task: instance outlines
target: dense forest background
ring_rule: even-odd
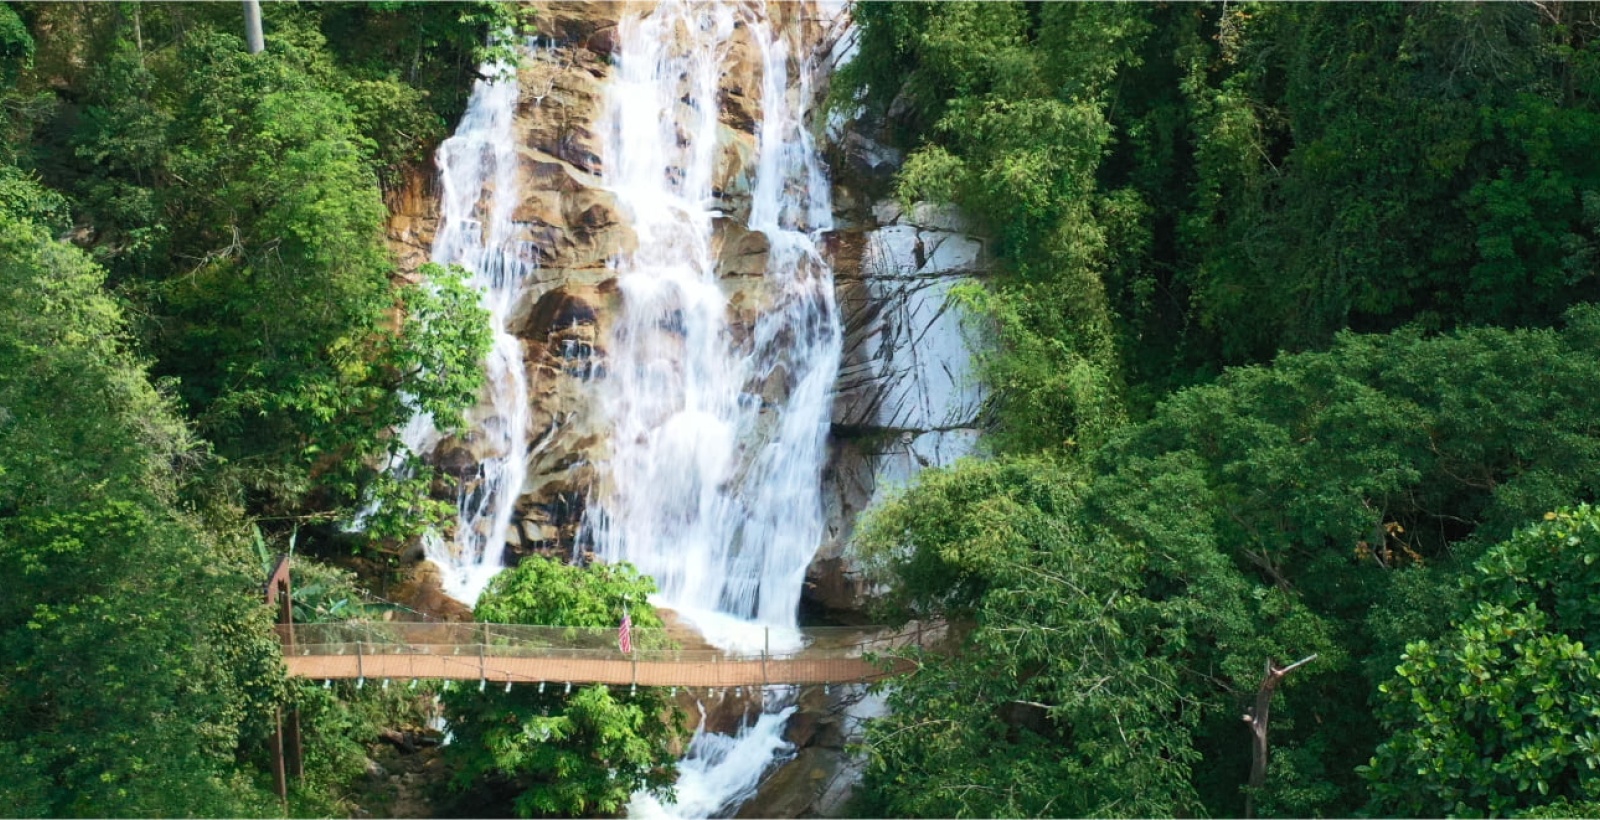
[[[1600,8],[1582,4],[890,4],[857,4],[861,53],[834,81],[833,103],[909,154],[893,193],[960,204],[991,238],[1003,275],[958,297],[991,340],[980,359],[992,400],[989,457],[933,473],[872,516],[858,540],[888,585],[884,616],[949,619],[961,639],[891,691],[892,712],[867,733],[864,816],[1600,815],[1600,510],[1600,277]],[[397,692],[286,683],[260,595],[265,560],[279,550],[378,557],[438,514],[421,464],[403,481],[383,472],[408,395],[446,424],[473,398],[486,331],[474,299],[451,271],[432,270],[428,288],[399,275],[382,242],[383,194],[450,130],[494,29],[526,22],[518,8],[491,4],[266,4],[268,50],[247,55],[237,4],[0,4],[0,557],[10,573],[0,605],[0,805],[22,815],[275,815],[266,745],[276,707],[301,709],[308,767],[288,806],[294,814],[338,814],[376,728],[411,708]],[[654,704],[585,691],[572,701],[452,697],[455,720],[493,742],[466,750],[524,814],[612,813],[631,788],[667,779],[658,746],[601,749],[616,727],[655,737]],[[487,598],[504,619],[549,620],[528,584],[567,587],[606,601],[646,589],[631,575],[587,580],[529,561]],[[308,619],[357,604],[350,575],[308,560],[297,569]],[[578,791],[541,776],[542,756],[593,763]],[[568,746],[526,749],[502,727],[556,726]],[[1257,706],[1268,670],[1316,655],[1269,690],[1270,723]],[[384,513],[358,538],[338,526],[376,499]],[[1270,736],[1270,760],[1255,752],[1244,714]]]
[[[832,102],[910,153],[892,185],[900,198],[956,201],[986,229],[1005,272],[991,288],[971,287],[959,297],[991,342],[981,365],[993,398],[992,458],[935,473],[878,512],[859,539],[892,589],[883,611],[891,617],[947,618],[968,628],[957,651],[934,655],[889,698],[894,711],[869,731],[865,816],[1600,815],[1599,602],[1600,513],[1587,506],[1600,488],[1600,319],[1596,248],[1600,193],[1600,8],[1582,4],[890,4],[857,5],[862,50],[835,82]],[[1268,737],[1270,758],[1253,746],[1253,729]]]
[[[383,241],[384,191],[408,164],[424,161],[462,109],[491,27],[516,23],[516,9],[488,4],[266,4],[267,51],[247,54],[239,4],[0,4],[0,493],[0,560],[8,569],[0,604],[0,806],[15,816],[232,816],[278,814],[266,741],[277,709],[298,707],[304,722],[307,772],[288,807],[297,814],[347,813],[340,801],[380,723],[404,714],[407,700],[378,691],[287,683],[260,590],[275,551],[377,555],[434,516],[422,465],[403,482],[377,472],[392,456],[390,428],[412,414],[401,394],[450,423],[475,396],[488,331],[474,294],[451,271],[433,270],[429,287],[399,277]],[[304,618],[360,606],[350,574],[304,560],[295,569]],[[374,499],[384,501],[366,539],[343,535],[338,525]]]

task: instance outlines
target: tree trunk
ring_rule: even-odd
[[[1266,664],[1266,673],[1258,691],[1254,708],[1242,718],[1250,726],[1252,735],[1252,764],[1245,806],[1244,818],[1254,818],[1254,796],[1264,786],[1268,762],[1268,729],[1271,701],[1277,686],[1288,673],[1317,658],[1316,653],[1285,667],[1276,667],[1269,658]]]

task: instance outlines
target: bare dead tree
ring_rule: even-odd
[[[1318,654],[1313,654],[1285,667],[1277,667],[1269,657],[1266,663],[1266,672],[1257,694],[1255,705],[1242,719],[1250,726],[1252,734],[1252,764],[1249,782],[1249,790],[1246,795],[1244,818],[1254,818],[1254,795],[1264,786],[1268,762],[1268,727],[1272,697],[1277,687],[1287,674],[1317,658]]]

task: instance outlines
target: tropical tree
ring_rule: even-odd
[[[960,644],[940,653],[914,655],[920,667],[889,690],[890,715],[870,724],[866,738],[868,811],[893,816],[1165,816],[1202,810],[1195,774],[1215,718],[1225,716],[1237,725],[1236,691],[1253,690],[1262,657],[1329,647],[1315,620],[1277,592],[1255,594],[1192,520],[1208,514],[1190,504],[1201,497],[1182,475],[1156,480],[1165,505],[1100,513],[1085,505],[1085,483],[1062,465],[1043,460],[1005,460],[926,473],[918,486],[874,512],[859,542],[890,586],[888,615],[947,619]],[[1266,631],[1301,645],[1291,649],[1260,637]]]
[[[19,816],[234,815],[272,812],[273,803],[236,761],[265,738],[267,717],[282,698],[282,665],[242,542],[220,536],[209,526],[228,510],[195,510],[179,503],[178,489],[204,453],[125,347],[125,323],[118,305],[101,291],[104,273],[83,253],[34,223],[26,202],[48,204],[52,197],[21,180],[10,181],[11,197],[0,198],[0,561],[11,569],[0,615],[0,798]]]
[[[598,683],[571,689],[553,683],[547,687],[527,685],[507,690],[471,687],[445,692],[444,703],[455,740],[449,748],[458,767],[454,783],[460,788],[496,786],[512,793],[515,812],[524,818],[618,814],[641,788],[669,797],[675,775],[675,756],[670,752],[683,730],[682,715],[665,693],[653,688],[621,690]],[[496,576],[475,607],[474,616],[484,622],[615,630],[627,605],[634,626],[642,630],[659,629],[664,624],[645,598],[654,591],[654,583],[628,565],[574,565],[532,555]]]
[[[1600,797],[1600,663],[1590,650],[1600,631],[1600,510],[1585,505],[1555,512],[1487,551],[1463,581],[1473,607],[1441,639],[1409,643],[1394,676],[1382,685],[1379,716],[1390,735],[1363,773],[1372,786],[1372,809],[1378,813],[1429,816],[1499,816],[1523,811],[1554,801],[1594,804]]]

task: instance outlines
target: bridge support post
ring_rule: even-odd
[[[274,731],[270,742],[273,754],[273,770],[275,791],[283,804],[287,806],[287,785],[284,750],[283,714],[281,706],[275,709],[274,720]]]
[[[304,764],[300,720],[300,711],[297,705],[290,709],[286,726],[286,743],[285,754],[287,765],[287,776],[304,781]]]
[[[762,658],[763,694],[765,689],[769,682],[768,667],[768,658],[770,654],[770,627],[764,627],[764,644]]]
[[[287,780],[289,776],[304,779],[303,757],[298,706],[290,710],[286,737],[283,706],[275,706],[274,731],[270,742],[273,758],[273,772],[276,791],[287,812]],[[292,655],[295,651],[295,639],[293,619],[290,556],[280,553],[264,587],[265,602],[270,606],[276,605],[281,639],[284,643],[284,655]]]

